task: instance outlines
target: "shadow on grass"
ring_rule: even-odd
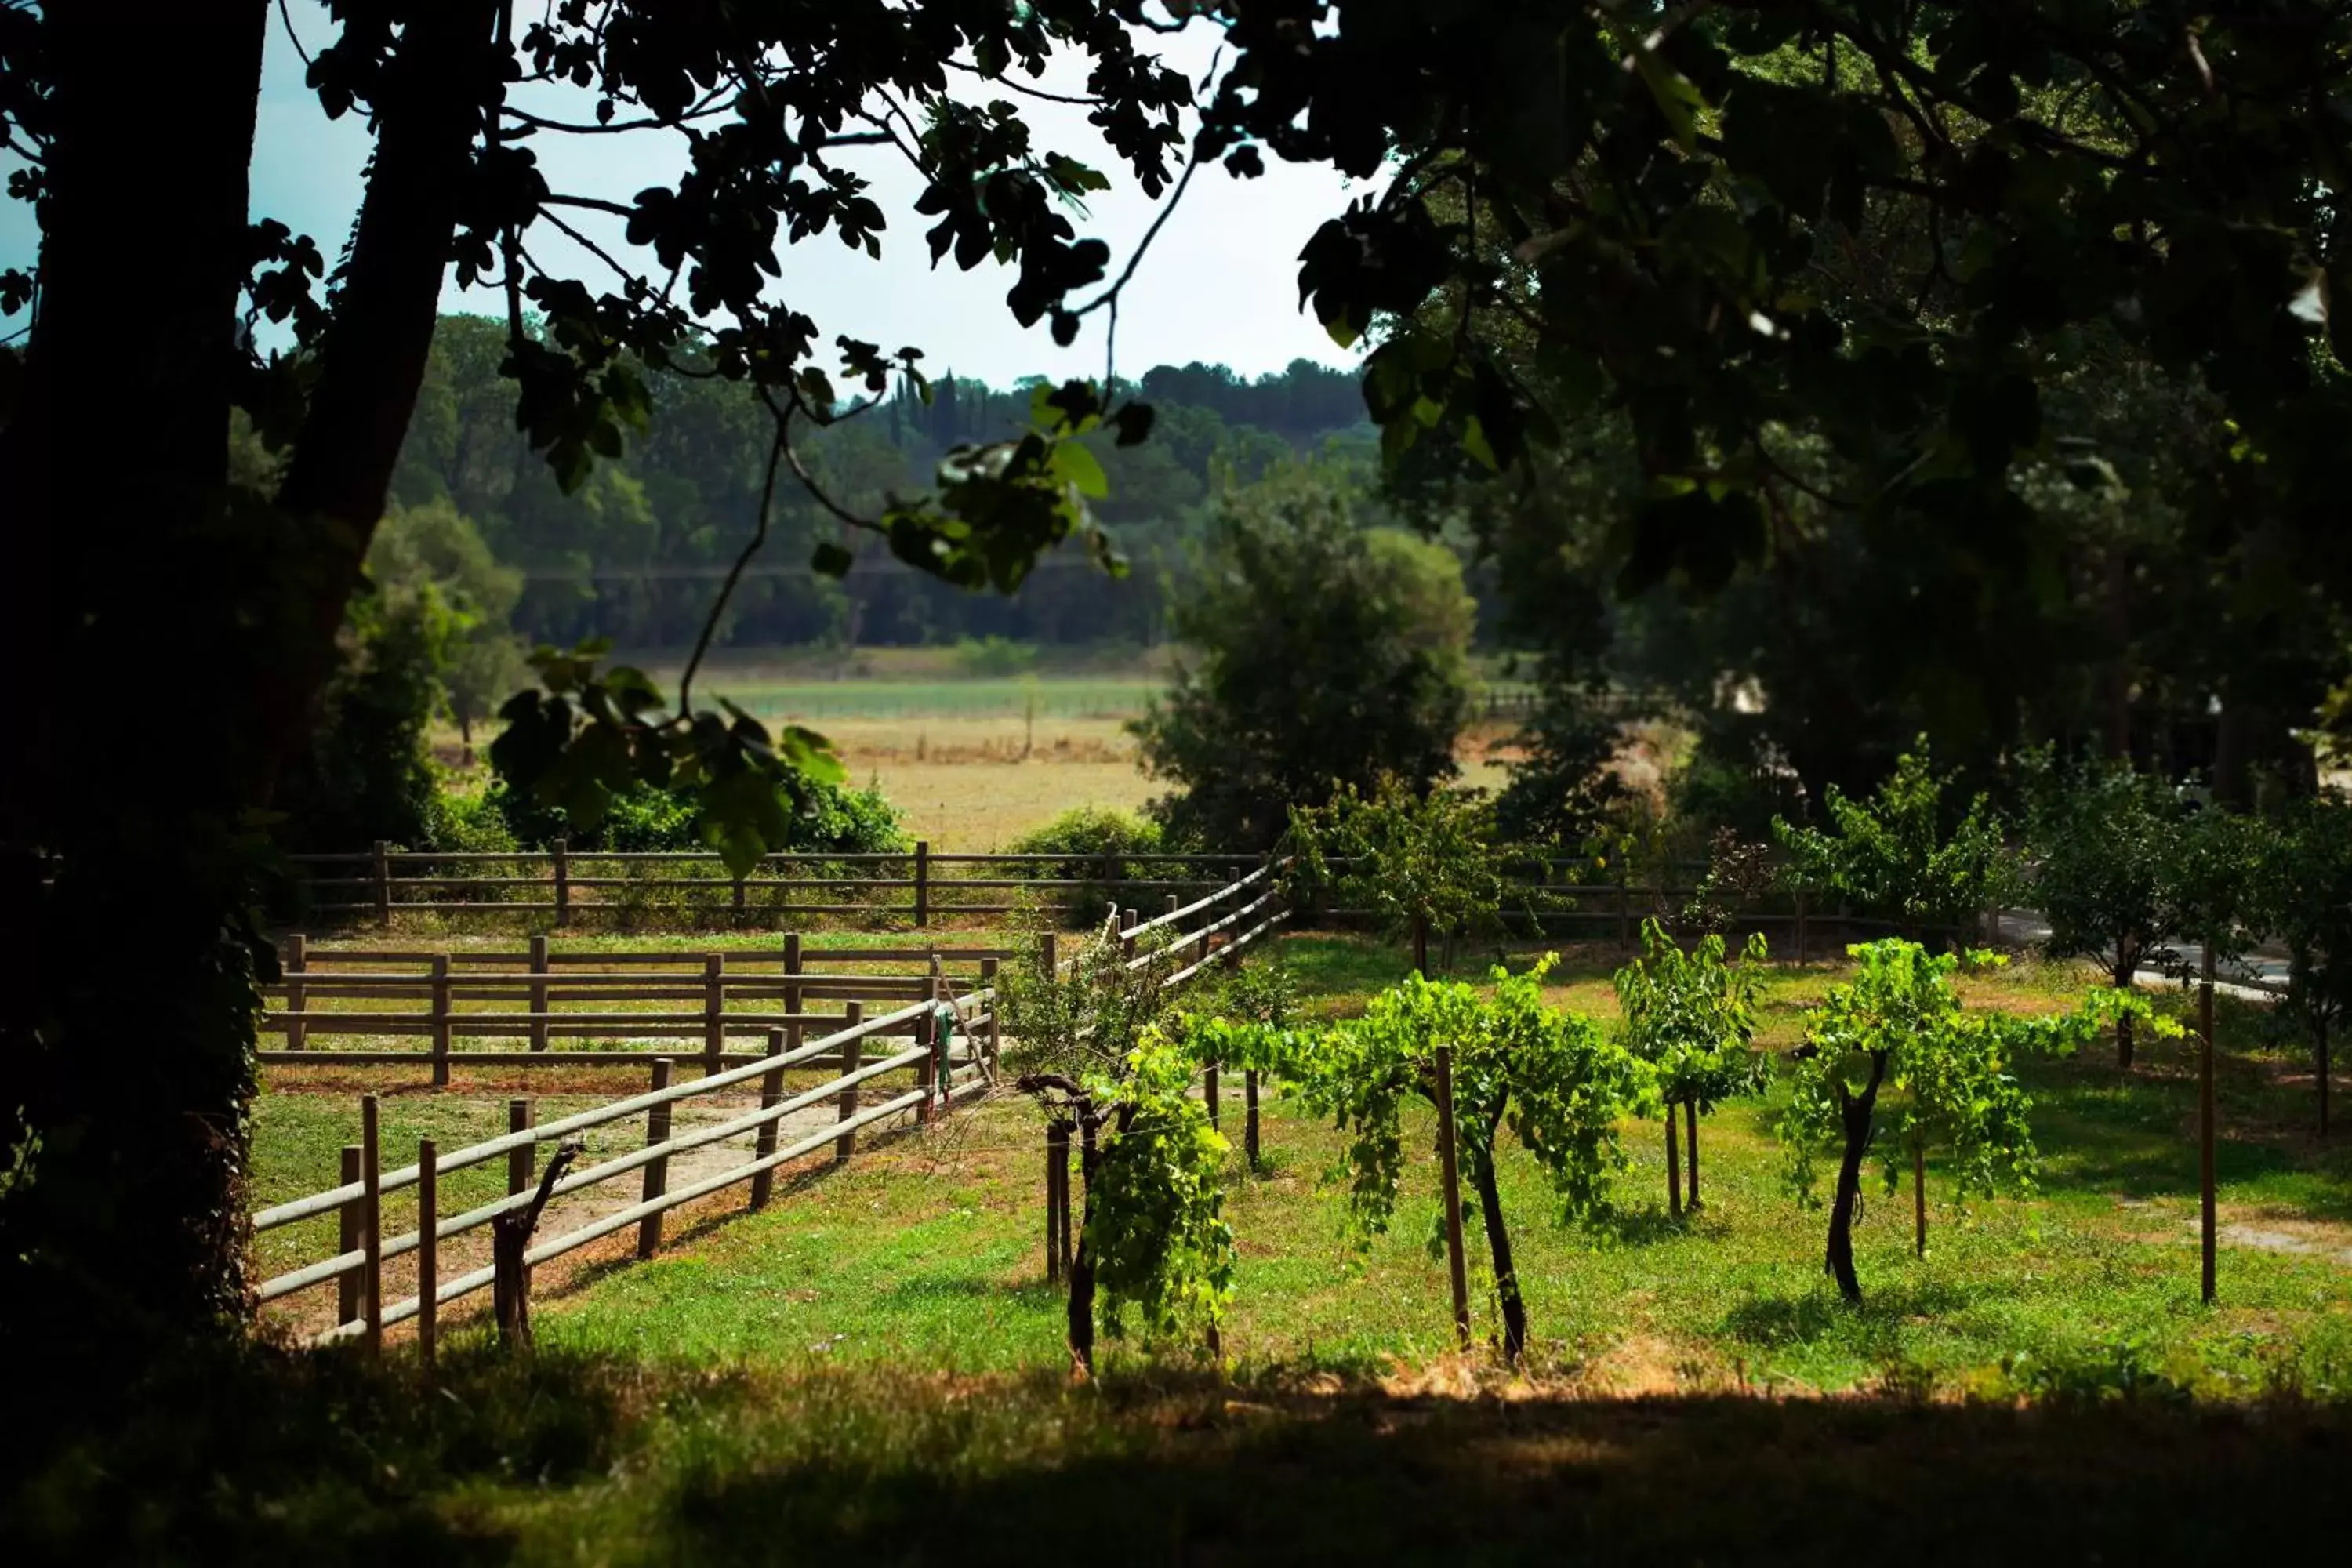
[[[2352,1409],[2278,1401],[2250,1406],[2121,1398],[2011,1406],[1875,1398],[1785,1400],[1737,1396],[1597,1399],[1518,1385],[1506,1398],[1405,1396],[1324,1371],[1268,1367],[1238,1378],[1145,1366],[1077,1387],[1051,1373],[978,1380],[879,1368],[772,1375],[653,1369],[624,1359],[551,1354],[513,1361],[460,1344],[429,1382],[404,1362],[253,1351],[185,1358],[102,1411],[13,1426],[1,1532],[12,1563],[184,1561],[477,1563],[507,1561],[1036,1563],[1081,1532],[1130,1560],[1234,1563],[1722,1561],[2241,1560],[2333,1534]],[[1762,1311],[1759,1328],[1805,1331],[1802,1303]]]
[[[662,1561],[789,1562],[878,1552],[890,1561],[1035,1562],[1076,1531],[1116,1543],[1119,1556],[1169,1562],[1265,1563],[1662,1561],[1822,1562],[1848,1555],[1902,1561],[2236,1559],[2326,1530],[2352,1428],[2343,1410],[2180,1408],[2122,1403],[2026,1409],[1877,1399],[1661,1398],[1622,1402],[1542,1396],[1470,1400],[1393,1398],[1362,1388],[1331,1394],[1161,1379],[1148,1388],[1072,1392],[1033,1381],[990,1402],[916,1394],[894,1402],[887,1426],[831,1406],[796,1453],[738,1470],[713,1464],[655,1498],[637,1528]]]

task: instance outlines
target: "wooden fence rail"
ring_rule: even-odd
[[[755,1208],[769,1199],[774,1170],[830,1148],[837,1160],[850,1157],[857,1132],[909,1113],[926,1122],[991,1085],[1000,1042],[993,984],[959,994],[933,965],[927,996],[869,1019],[854,999],[835,1029],[806,1040],[807,1018],[766,1026],[767,1051],[740,1065],[711,1068],[688,1083],[670,1083],[670,1058],[658,1059],[650,1090],[544,1123],[534,1121],[528,1100],[509,1103],[509,1132],[453,1150],[421,1142],[416,1163],[384,1169],[374,1095],[362,1099],[363,1143],[345,1151],[338,1185],[263,1209],[251,1218],[257,1235],[332,1215],[341,1222],[335,1252],[264,1279],[256,1294],[265,1304],[331,1283],[338,1291],[338,1321],[313,1342],[355,1340],[379,1346],[384,1328],[415,1319],[429,1332],[444,1307],[494,1285],[494,1266],[440,1279],[441,1245],[533,1203],[530,1173],[538,1145],[644,1115],[648,1131],[644,1144],[564,1173],[550,1191],[560,1197],[643,1172],[638,1199],[529,1247],[524,1264],[541,1264],[634,1226],[642,1254],[659,1245],[662,1215],[747,1181]],[[1285,917],[1269,868],[1263,868],[1147,922],[1125,921],[1131,965],[1171,965],[1167,984],[1178,984],[1272,932]],[[438,1200],[449,1175],[505,1158],[508,1193],[459,1213],[442,1215]],[[674,1156],[745,1136],[752,1139],[750,1159],[673,1187],[667,1179]],[[758,1083],[758,1106],[711,1124],[682,1129],[672,1119],[680,1103]],[[405,1234],[385,1235],[383,1198],[413,1187],[420,1189],[419,1222]],[[416,1291],[402,1300],[384,1300],[383,1264],[413,1253],[419,1258]],[[838,1115],[788,1142],[780,1135],[787,1117],[833,1105]],[[834,1077],[786,1096],[783,1069],[833,1067]],[[909,1074],[912,1084],[866,1104],[865,1087],[891,1074]],[[450,955],[433,955],[436,987],[456,994]],[[1002,950],[978,950],[991,982]],[[511,962],[511,955],[467,954],[473,965]],[[308,969],[289,984],[318,987],[321,972]],[[300,1022],[314,1032],[331,1014],[311,1013]],[[551,964],[558,956],[535,946],[533,955]],[[803,973],[793,983],[807,986],[824,977]],[[867,1060],[869,1043],[893,1041]],[[415,955],[380,954],[378,962],[402,962]]]
[[[792,932],[772,947],[705,952],[563,952],[537,936],[525,952],[427,952],[375,949],[318,949],[299,932],[282,943],[280,979],[267,985],[260,1029],[281,1036],[285,1044],[257,1052],[264,1064],[380,1065],[430,1060],[436,1084],[446,1084],[452,1065],[624,1065],[655,1056],[697,1055],[709,1070],[760,1059],[758,1054],[729,1049],[729,1042],[782,1028],[826,1031],[844,1026],[849,1015],[825,1007],[893,1006],[989,986],[1009,947],[812,949]],[[700,1049],[551,1048],[552,1039],[582,1037],[635,1042],[693,1039]],[[458,1042],[485,1039],[524,1041],[522,1049],[480,1049]],[[911,965],[900,973],[861,973],[832,966],[877,963]],[[385,1039],[417,1039],[423,1046],[386,1046]],[[319,1045],[327,1037],[357,1043]]]

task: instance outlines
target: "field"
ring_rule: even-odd
[[[2259,1009],[2223,1005],[2221,1306],[2197,1300],[2191,1062],[2177,1045],[2155,1045],[2127,1079],[2103,1052],[2026,1068],[2044,1167],[2037,1192],[1955,1205],[1932,1163],[1929,1253],[1911,1256],[1908,1205],[1872,1183],[1858,1248],[1866,1304],[1844,1307],[1821,1275],[1822,1221],[1783,1189],[1769,1100],[1730,1105],[1705,1124],[1705,1210],[1668,1219],[1655,1124],[1627,1124],[1616,1217],[1597,1230],[1555,1226],[1540,1173],[1507,1147],[1504,1185],[1534,1331],[1526,1376],[1451,1349],[1444,1270],[1426,1247],[1435,1208],[1426,1123],[1408,1123],[1406,1195],[1392,1233],[1355,1248],[1341,1230],[1338,1134],[1271,1099],[1259,1171],[1228,1158],[1229,1210],[1242,1258],[1221,1373],[1188,1352],[1112,1340],[1095,1384],[1068,1380],[1056,1292],[1041,1280],[1037,1118],[1011,1095],[800,1182],[761,1215],[721,1197],[650,1264],[601,1263],[542,1283],[538,1360],[505,1365],[461,1331],[437,1394],[418,1399],[400,1355],[379,1375],[333,1355],[278,1389],[267,1420],[219,1394],[225,1456],[191,1460],[181,1440],[94,1458],[76,1496],[105,1496],[110,1475],[211,1474],[209,1529],[226,1549],[373,1555],[398,1540],[453,1560],[793,1562],[848,1550],[900,1561],[1034,1561],[1043,1541],[1076,1528],[1167,1562],[1419,1560],[1477,1532],[1483,1561],[1553,1561],[1570,1548],[1610,1558],[1810,1560],[1864,1549],[1929,1561],[2088,1556],[2220,1559],[2292,1541],[2324,1517],[2352,1438],[2352,1145],[2310,1138],[2308,1071]],[[1402,971],[1397,953],[1364,942],[1304,934],[1284,945],[1318,1012],[1345,1014]],[[327,1105],[300,1111],[265,1100],[257,1177],[269,1188],[349,1134]],[[2084,984],[2080,972],[2024,963],[1968,985],[1971,1005],[2045,1011]],[[1786,1048],[1835,970],[1784,968],[1769,988],[1765,1043]],[[1607,954],[1571,954],[1551,998],[1608,1019]],[[402,1116],[472,1115],[421,1094]],[[1473,1289],[1480,1336],[1494,1323],[1484,1282]]]
[[[811,658],[720,662],[699,684],[700,692],[737,702],[768,723],[806,723],[832,739],[856,784],[877,786],[902,812],[909,832],[941,851],[984,852],[1000,848],[1073,806],[1139,810],[1165,788],[1141,773],[1135,739],[1125,727],[1164,686],[1165,669],[1155,661],[1131,659],[1097,668],[1050,668],[1027,676],[986,678],[959,675],[952,648],[872,649],[856,657],[851,675],[838,679]],[[1504,780],[1496,752],[1510,725],[1481,721],[1462,746],[1463,782],[1493,789]],[[460,753],[454,732],[439,737],[441,752],[451,762]],[[650,673],[667,685],[675,671],[649,659]]]

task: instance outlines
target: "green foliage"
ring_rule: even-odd
[[[1130,1302],[1139,1309],[1149,1342],[1162,1342],[1214,1330],[1232,1297],[1236,1258],[1233,1231],[1223,1216],[1223,1162],[1229,1144],[1210,1124],[1205,1107],[1190,1095],[1196,1063],[1189,1049],[1154,1028],[1131,1051],[1118,1091],[1120,1107],[1087,1181],[1087,1242],[1096,1259],[1107,1332],[1120,1333],[1120,1309]]]
[[[1060,885],[1054,895],[1057,911],[1064,922],[1090,922],[1117,900],[1125,880],[1153,876],[1155,868],[1150,857],[1163,847],[1165,836],[1159,823],[1115,808],[1084,805],[1067,809],[1045,825],[1017,837],[1008,847],[1009,852],[1028,855],[1086,856],[1085,860],[1054,864],[1044,874]]]
[[[2352,806],[2341,795],[2333,793],[2294,806],[2266,832],[2258,866],[2255,925],[2283,942],[2290,956],[2289,988],[2283,1005],[2322,1048],[2322,1071],[2326,1071],[2325,1047],[2331,1033],[2352,1017]]]
[[[438,782],[428,745],[429,727],[441,698],[438,678],[455,626],[444,600],[429,586],[398,597],[378,593],[355,599],[337,647],[336,670],[327,684],[306,752],[280,783],[275,804],[284,819],[274,835],[280,846],[294,851],[348,852],[378,839],[415,846],[426,840],[435,814]]]
[[[1456,935],[1490,924],[1499,911],[1504,891],[1499,862],[1492,847],[1492,808],[1478,795],[1436,787],[1419,793],[1397,775],[1386,774],[1368,796],[1343,783],[1324,805],[1292,808],[1290,841],[1296,862],[1291,879],[1305,894],[1326,894],[1344,907],[1373,910],[1388,935],[1400,936],[1419,928]]]
[[[1863,910],[1889,920],[1909,937],[1942,942],[1972,929],[2000,885],[2004,866],[2000,826],[1980,794],[1955,821],[1944,800],[1950,780],[1933,772],[1924,735],[1866,802],[1852,799],[1832,785],[1823,801],[1834,832],[1796,826],[1776,817],[1773,832],[1789,857],[1788,876],[1792,882],[1849,899]]]
[[[1384,1232],[1393,1214],[1402,1173],[1402,1106],[1408,1095],[1435,1100],[1434,1054],[1441,1045],[1454,1048],[1454,1099],[1457,1137],[1468,1161],[1492,1161],[1498,1129],[1507,1126],[1549,1177],[1563,1220],[1597,1218],[1608,1210],[1611,1177],[1626,1163],[1617,1134],[1618,1119],[1654,1091],[1645,1068],[1589,1019],[1549,1008],[1540,989],[1549,958],[1526,972],[1493,971],[1491,997],[1461,982],[1433,982],[1417,975],[1373,997],[1361,1017],[1304,1032],[1257,1031],[1272,1048],[1276,1068],[1295,1084],[1309,1108],[1352,1136],[1343,1173],[1350,1182],[1349,1218],[1360,1236]]]
[[[1383,773],[1398,774],[1418,792],[1455,773],[1452,747],[1465,715],[1474,609],[1452,552],[1404,534],[1359,526],[1345,488],[1329,474],[1302,468],[1225,499],[1194,588],[1172,607],[1172,629],[1188,652],[1165,697],[1134,725],[1149,771],[1177,788],[1154,809],[1173,835],[1226,848],[1266,848],[1281,836],[1293,805],[1318,805],[1344,784],[1368,791]]]
[[[2026,846],[2032,867],[2030,898],[2050,925],[2049,950],[2053,956],[2083,956],[2099,959],[2120,986],[2143,963],[2159,961],[2183,914],[2170,901],[2170,866],[2177,854],[2187,805],[2178,792],[2123,763],[2088,760],[2066,766],[2045,751],[2030,759]]]
[[[1617,721],[1569,693],[1551,688],[1535,719],[1513,740],[1518,753],[1508,764],[1508,781],[1494,801],[1495,830],[1501,842],[1581,849],[1601,834],[1610,811],[1626,794],[1612,767],[1621,736]]]
[[[1000,679],[1029,674],[1037,665],[1039,650],[1035,644],[1017,641],[992,634],[976,638],[968,637],[959,640],[956,646],[957,662],[965,674],[977,678]]]
[[[1694,1101],[1704,1114],[1723,1100],[1760,1090],[1769,1075],[1769,1060],[1753,1048],[1758,1001],[1767,954],[1762,936],[1752,934],[1737,964],[1726,963],[1726,944],[1721,934],[1709,933],[1686,952],[1654,919],[1643,921],[1643,954],[1617,971],[1613,983],[1625,1019],[1625,1048],[1650,1066],[1659,1096],[1670,1105]]]
[[[445,498],[414,506],[390,505],[371,542],[367,571],[380,590],[396,597],[430,591],[438,595],[452,616],[438,673],[446,710],[470,743],[472,729],[530,677],[523,648],[508,628],[509,617],[523,591],[522,573],[496,560],[473,522]]]
[[[1859,969],[1852,982],[1835,986],[1808,1017],[1805,1046],[1790,1055],[1790,1096],[1776,1126],[1787,1157],[1787,1180],[1801,1204],[1816,1204],[1816,1158],[1821,1149],[1843,1142],[1857,1154],[1849,1111],[1867,1105],[1871,1119],[1860,1132],[1860,1151],[1876,1142],[1890,1114],[1894,1148],[1886,1151],[1890,1188],[1897,1173],[1895,1159],[1933,1147],[1947,1151],[1958,1195],[1991,1194],[2003,1184],[2030,1192],[2038,1163],[2028,1118],[2033,1102],[2016,1078],[2015,1062],[2026,1053],[2067,1055],[2126,1012],[2149,1023],[2158,1034],[2179,1035],[2179,1025],[2156,1014],[2145,994],[2105,988],[2095,990],[2070,1014],[2033,1016],[1966,1010],[1952,983],[1964,963],[1980,966],[2005,962],[1989,952],[1931,955],[1916,942],[1890,939],[1852,947]]]
[[[577,828],[562,807],[546,805],[499,780],[481,794],[476,813],[495,813],[512,845],[543,850],[562,837],[574,851],[681,852],[705,848],[703,820],[694,791],[686,787],[662,788],[638,782],[613,796],[593,827]],[[769,847],[778,852],[865,854],[902,852],[909,842],[897,811],[877,790],[812,782],[795,775],[784,778],[778,792],[785,805],[783,840]],[[453,819],[450,826],[461,835],[467,830]]]

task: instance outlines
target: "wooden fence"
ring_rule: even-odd
[[[430,1061],[435,1084],[446,1084],[452,1065],[614,1065],[688,1053],[674,1047],[648,1052],[645,1042],[690,1041],[706,1070],[745,1065],[763,1053],[730,1048],[730,1041],[767,1041],[774,1030],[822,1032],[845,1026],[853,1008],[875,1011],[990,987],[1007,948],[811,948],[795,931],[769,947],[703,952],[558,951],[541,935],[519,951],[445,952],[315,948],[299,933],[285,939],[279,980],[263,988],[270,1005],[259,1018],[261,1030],[284,1043],[257,1052],[263,1063],[367,1065]],[[560,1038],[607,1042],[593,1048],[557,1048]],[[849,965],[902,965],[896,973],[857,972]],[[478,1041],[516,1041],[520,1048],[481,1047]]]
[[[715,1065],[706,1049],[698,1079],[673,1085],[669,1058],[654,1060],[649,1091],[535,1126],[526,1100],[512,1101],[508,1133],[447,1152],[422,1140],[415,1163],[384,1169],[375,1096],[362,1100],[362,1143],[345,1149],[339,1184],[257,1212],[251,1222],[257,1235],[333,1215],[340,1223],[335,1252],[264,1279],[256,1295],[265,1304],[332,1284],[338,1289],[337,1322],[314,1342],[356,1340],[379,1346],[385,1328],[415,1319],[421,1343],[430,1343],[441,1309],[494,1285],[494,1265],[441,1279],[441,1244],[530,1205],[537,1145],[643,1115],[647,1128],[644,1146],[565,1173],[550,1191],[561,1197],[639,1173],[638,1200],[528,1247],[524,1265],[542,1263],[635,1226],[640,1258],[658,1249],[664,1214],[748,1181],[752,1209],[769,1202],[775,1170],[830,1149],[836,1163],[853,1156],[857,1133],[910,1113],[919,1126],[992,1085],[1000,1042],[993,985],[956,995],[944,980],[930,994],[870,1019],[853,999],[835,1027],[809,1040],[807,1016],[764,1026],[766,1052],[739,1066]],[[1187,905],[1174,905],[1152,921],[1121,921],[1129,965],[1167,965],[1166,984],[1178,985],[1270,934],[1286,918],[1269,868],[1262,868]],[[500,1159],[507,1161],[506,1195],[445,1217],[437,1205],[442,1177]],[[673,1131],[676,1107],[758,1081],[759,1108],[699,1128]],[[671,1157],[730,1140],[750,1139],[750,1158],[671,1189],[667,1179]],[[389,1304],[383,1299],[384,1262],[411,1254],[418,1258],[415,1294]],[[414,1187],[419,1197],[415,1228],[386,1236],[383,1220],[384,1195]],[[798,1111],[837,1106],[835,1118],[785,1142],[780,1130]],[[788,1068],[835,1068],[825,1081],[787,1095]],[[869,1085],[897,1073],[911,1079],[868,1104]]]
[[[582,851],[560,838],[545,852],[404,851],[379,840],[368,852],[290,855],[311,896],[308,912],[333,923],[369,920],[388,928],[400,913],[551,916],[557,927],[651,910],[735,923],[778,923],[800,916],[902,917],[923,928],[938,914],[1002,915],[1087,890],[1114,885],[1127,895],[1196,894],[1223,885],[1263,859],[1255,854],[1182,853],[1140,855],[935,853],[926,840],[898,853],[781,853],[766,856],[749,875],[736,879],[713,852]]]

